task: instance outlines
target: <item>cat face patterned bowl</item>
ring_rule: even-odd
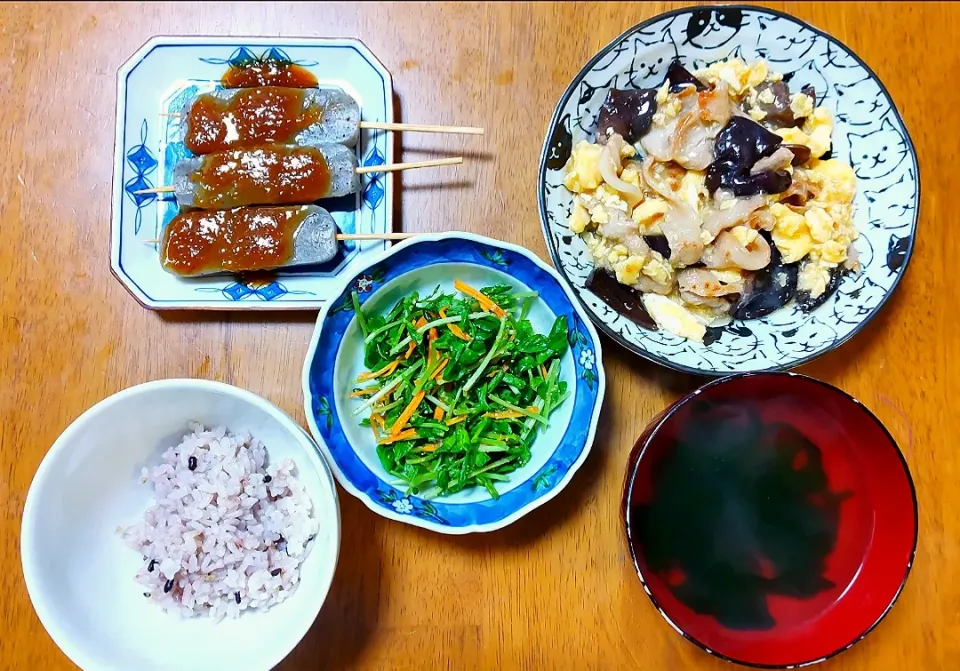
[[[792,373],[752,373],[715,380],[671,406],[651,422],[629,456],[624,488],[622,513],[629,549],[644,588],[656,608],[672,627],[707,652],[738,663],[769,668],[793,668],[815,663],[851,647],[873,630],[894,604],[905,585],[918,543],[918,510],[914,486],[905,461],[891,435],[867,408],[840,390],[825,383]]]
[[[389,73],[364,44],[354,39],[289,38],[157,37],[150,40],[120,68],[118,75],[116,135],[112,217],[111,269],[117,278],[143,306],[152,309],[206,309],[219,310],[318,309],[330,297],[341,273],[350,273],[387,249],[385,241],[342,242],[339,254],[328,263],[247,277],[226,275],[182,279],[162,270],[157,245],[151,242],[161,237],[164,226],[179,212],[173,195],[137,194],[139,190],[172,184],[176,161],[191,155],[181,140],[179,113],[186,100],[219,87],[221,77],[230,70],[259,62],[292,62],[315,75],[321,88],[340,88],[359,102],[363,121],[393,122],[392,81]],[[389,173],[365,174],[357,194],[321,201],[343,233],[382,233],[392,231],[393,180]],[[362,130],[356,148],[359,165],[367,166],[393,162],[393,145],[385,131]]]
[[[445,534],[463,534],[503,528],[556,496],[569,482],[587,457],[594,439],[605,389],[599,337],[573,293],[554,270],[526,249],[466,232],[419,236],[399,244],[342,283],[331,301],[321,310],[303,370],[302,385],[308,426],[341,485],[378,515]],[[356,291],[365,313],[388,311],[397,301],[415,291],[425,297],[438,288],[449,293],[456,278],[475,287],[510,284],[518,291],[536,291],[539,295],[528,316],[537,332],[547,332],[559,315],[567,316],[569,348],[560,363],[560,376],[572,394],[549,417],[549,426],[541,430],[532,445],[530,461],[498,485],[499,498],[494,500],[484,488],[473,488],[448,496],[431,499],[407,494],[405,486],[386,472],[377,455],[376,443],[371,433],[351,411],[356,406],[349,396],[359,373],[363,372],[364,340],[353,310],[352,291]]]
[[[541,158],[538,192],[542,228],[555,266],[569,281],[598,328],[626,348],[650,360],[681,371],[712,375],[749,371],[785,369],[802,364],[842,344],[858,332],[876,314],[897,286],[912,252],[918,214],[920,184],[916,156],[904,124],[884,86],[862,60],[832,37],[790,16],[760,7],[692,7],[657,16],[628,30],[591,59],[565,91],[552,117]],[[677,56],[691,70],[734,56],[749,61],[764,58],[775,71],[791,74],[796,85],[813,84],[818,94],[818,104],[826,106],[834,117],[833,156],[853,166],[857,179],[855,223],[860,235],[855,244],[863,270],[846,275],[835,294],[809,314],[792,302],[762,319],[735,322],[721,329],[709,329],[703,345],[665,332],[647,330],[621,315],[586,288],[586,281],[595,264],[584,242],[567,228],[573,196],[563,185],[563,168],[574,143],[592,137],[598,112],[609,89],[660,86],[669,63]]]

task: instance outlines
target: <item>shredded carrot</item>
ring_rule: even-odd
[[[379,391],[379,387],[369,387],[367,388],[355,390],[349,394],[349,397],[354,398],[372,395]]]
[[[373,433],[375,441],[379,443],[380,436],[375,423],[371,416],[370,425],[371,429]]]
[[[393,434],[379,441],[378,445],[384,445],[400,441],[416,439],[418,436],[414,429],[408,429],[408,430]]]
[[[525,409],[528,411],[534,414],[538,414],[540,413],[540,409],[536,406],[529,406]]]
[[[428,323],[426,319],[422,314],[418,321],[414,324],[415,328],[419,329],[420,328]]]
[[[408,359],[412,354],[416,348],[417,343],[413,339],[409,344],[406,352],[403,356],[404,360]]]
[[[443,420],[444,414],[444,409],[440,406],[436,406],[433,415],[434,420],[439,421]]]
[[[418,448],[418,451],[423,452],[433,452],[440,446],[437,444],[429,444]]]
[[[505,316],[506,312],[491,299],[472,287],[456,279],[453,286],[459,291],[477,300],[482,308],[501,318]]]
[[[542,363],[540,366],[540,371],[542,375],[543,379],[546,379],[548,374],[546,369],[544,365]]]
[[[429,333],[428,340],[428,350],[426,364],[428,367],[433,362],[435,352],[434,347],[434,342],[437,337],[437,333],[436,328],[431,328]]]
[[[385,425],[383,416],[378,412],[376,412],[371,415],[370,421],[372,426],[376,427],[379,425],[382,429]]]
[[[494,419],[515,419],[523,417],[525,416],[520,413],[512,410],[506,410],[508,411],[488,412],[483,414],[483,417]]]
[[[467,419],[467,415],[463,415],[458,417],[452,418],[446,421],[445,424],[449,427],[457,424]]]
[[[406,425],[417,409],[425,396],[425,391],[420,391],[414,396],[409,405],[405,408],[392,427],[390,432],[392,436],[400,433],[402,428]]]
[[[460,339],[468,342],[472,340],[471,336],[467,334],[456,324],[451,323],[447,325],[454,335],[454,336]]]
[[[430,379],[436,379],[440,373],[445,367],[449,361],[449,359],[444,359],[439,365],[437,369],[431,374]]]
[[[447,325],[448,327],[455,337],[466,341],[470,341],[471,337],[467,334],[456,324],[451,323]],[[441,318],[446,318],[446,307],[440,309],[439,314]]]
[[[377,371],[373,372],[363,372],[357,379],[358,382],[363,382],[368,380],[377,378],[383,375],[389,375],[394,372],[399,364],[399,361],[393,361]]]

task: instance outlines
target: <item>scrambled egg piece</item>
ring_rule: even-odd
[[[669,93],[669,82],[665,82],[657,91],[657,110],[653,116],[652,123],[656,126],[663,126],[670,120],[676,118],[679,114],[682,108],[682,103],[678,95]]]
[[[803,264],[798,275],[798,290],[805,291],[815,298],[823,294],[830,280],[830,272],[828,267],[815,263],[808,262]]]
[[[775,97],[772,91],[768,88],[760,92],[757,96],[759,102],[767,104],[771,104],[775,102]]]
[[[705,172],[691,170],[687,170],[681,179],[677,194],[680,200],[691,206],[694,210],[699,211],[703,202],[705,202],[709,195],[705,183]]]
[[[591,209],[591,217],[597,223],[607,223],[609,219],[608,211],[612,209],[619,210],[625,214],[629,214],[630,208],[628,204],[617,190],[606,184],[604,184],[593,194],[597,202]],[[601,220],[594,216],[594,211],[599,208],[605,210]]]
[[[638,282],[645,263],[645,257],[634,255],[619,260],[613,263],[613,270],[618,282],[630,286],[634,285]]]
[[[783,263],[794,263],[805,257],[813,247],[813,241],[804,216],[779,203],[774,203],[769,208],[775,222],[772,234],[772,238],[783,258]]]
[[[766,63],[761,60],[749,65],[737,58],[715,63],[706,68],[695,73],[697,77],[715,85],[721,81],[726,82],[732,95],[739,98],[745,94],[749,89],[758,85],[768,79],[778,79],[783,77],[771,77]]]
[[[666,201],[656,198],[648,198],[632,210],[632,219],[640,226],[648,229],[660,219],[670,209],[670,205]]]
[[[754,242],[758,236],[758,232],[749,226],[743,225],[738,225],[729,230],[730,232],[737,241],[745,248]]]
[[[610,241],[599,235],[587,232],[583,239],[599,267],[610,270],[615,275],[618,282],[628,286],[636,286],[642,275],[663,286],[670,286],[675,278],[675,271],[666,259],[653,249],[646,254],[632,254],[624,244],[610,244]]]
[[[610,222],[610,212],[615,209],[627,215],[631,212],[631,206],[626,202],[618,191],[606,184],[603,184],[593,192],[583,192],[576,195],[568,224],[571,231],[578,234],[591,227],[592,224],[604,224]]]
[[[684,338],[702,343],[706,330],[705,325],[695,317],[693,313],[683,306],[665,296],[653,293],[647,293],[642,296],[642,303],[659,328]]]
[[[588,142],[584,140],[575,145],[564,169],[565,173],[563,181],[566,188],[573,192],[578,193],[597,189],[603,182],[599,166],[602,149],[600,145]]]
[[[809,231],[812,240],[817,243],[823,243],[828,241],[833,237],[834,229],[834,223],[830,216],[821,208],[814,206],[805,212],[804,219]]]
[[[587,210],[579,200],[575,198],[570,218],[568,222],[568,226],[571,231],[576,234],[582,233],[590,222],[590,216]]]
[[[805,120],[802,129],[794,128],[782,128],[774,131],[787,143],[803,145],[809,147],[813,158],[819,158],[831,147],[831,136],[833,128],[833,121],[829,111],[822,107],[817,107]]]
[[[813,297],[821,295],[829,281],[829,271],[848,260],[848,248],[858,236],[852,220],[852,205],[828,205],[811,200],[805,213],[800,214],[779,203],[772,204],[769,209],[775,221],[772,237],[786,264],[807,259],[801,270],[798,285],[800,289],[810,292]]]
[[[790,98],[790,107],[795,119],[808,118],[814,113],[814,101],[812,97],[803,93],[793,93]]]
[[[641,188],[639,171],[634,167],[625,167],[620,174],[620,178],[624,181],[640,189]]]
[[[834,159],[814,162],[811,169],[804,174],[815,182],[822,188],[817,200],[842,204],[853,202],[856,190],[856,177],[852,167],[841,161]]]
[[[651,279],[658,284],[666,286],[672,284],[675,278],[675,272],[668,260],[655,250],[651,250],[650,254],[647,258],[642,270],[643,274]]]

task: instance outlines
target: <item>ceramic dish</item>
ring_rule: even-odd
[[[161,380],[124,390],[90,408],[67,428],[45,456],[29,490],[23,514],[21,548],[24,575],[31,600],[44,627],[67,656],[83,669],[199,670],[223,668],[264,671],[277,665],[306,634],[319,612],[332,581],[339,553],[340,517],[334,480],[307,434],[277,407],[252,393],[221,383],[196,380]],[[301,584],[290,598],[265,612],[246,612],[218,623],[205,615],[186,620],[175,613],[167,613],[142,595],[143,588],[133,578],[143,565],[141,554],[129,548],[116,531],[118,526],[136,523],[153,501],[153,488],[140,482],[141,467],[158,464],[162,452],[182,439],[191,420],[212,428],[222,423],[237,434],[246,430],[264,442],[271,464],[289,456],[295,461],[298,479],[303,483],[314,505],[313,516],[320,527],[301,569]]]
[[[674,404],[652,422],[638,440],[628,462],[622,510],[628,545],[643,585],[658,611],[676,631],[709,653],[738,663],[769,668],[792,668],[818,662],[847,649],[867,635],[889,611],[904,587],[917,547],[918,513],[914,486],[905,461],[892,437],[870,411],[845,393],[825,383],[791,373],[760,373],[735,376],[712,382]]]
[[[447,534],[489,531],[504,527],[559,494],[585,460],[593,441],[605,388],[599,340],[586,315],[566,285],[553,270],[524,248],[461,232],[432,236],[422,236],[402,243],[341,285],[336,297],[321,310],[303,371],[303,391],[308,425],[341,485],[375,512],[389,518]],[[409,495],[391,484],[393,480],[379,462],[373,437],[350,412],[347,401],[355,378],[363,369],[363,340],[352,309],[351,292],[357,290],[363,306],[382,310],[413,290],[428,296],[438,284],[442,290],[451,290],[455,278],[477,287],[508,283],[519,289],[540,292],[529,318],[539,333],[548,330],[556,316],[565,315],[570,326],[568,351],[561,363],[561,376],[573,394],[550,416],[550,428],[540,433],[534,444],[532,460],[498,487],[501,497],[494,501],[482,487],[432,501]]]
[[[741,371],[783,369],[799,365],[842,344],[858,332],[876,314],[897,286],[912,252],[919,206],[919,179],[916,155],[904,124],[884,86],[863,61],[835,39],[795,18],[767,9],[733,6],[683,9],[658,16],[628,30],[591,59],[564,92],[551,120],[541,158],[538,191],[541,223],[554,264],[574,288],[596,325],[611,338],[642,357],[679,370],[710,375]],[[662,331],[647,330],[620,315],[585,287],[594,263],[585,243],[567,228],[573,196],[563,185],[563,168],[575,142],[592,137],[599,109],[609,89],[660,86],[669,63],[677,57],[691,70],[735,56],[750,62],[763,58],[773,70],[792,75],[796,85],[813,84],[819,100],[834,116],[833,155],[853,166],[857,177],[855,225],[861,235],[855,244],[863,269],[842,279],[839,290],[811,313],[804,313],[793,302],[761,319],[738,321],[708,333],[703,345]]]
[[[171,183],[176,160],[190,155],[179,139],[179,118],[160,115],[180,112],[185,101],[197,93],[215,89],[227,68],[257,60],[288,60],[306,68],[316,76],[321,87],[340,88],[358,100],[364,121],[393,122],[393,91],[390,73],[360,41],[350,39],[238,38],[204,37],[157,37],[150,40],[119,69],[117,95],[116,145],[113,192],[111,266],[114,274],[140,303],[150,309],[205,309],[228,310],[273,309],[318,309],[331,295],[341,273],[351,273],[387,248],[383,241],[343,242],[339,256],[323,266],[297,268],[251,279],[225,275],[183,280],[162,270],[156,246],[143,241],[158,239],[164,226],[179,210],[170,195],[159,201],[154,194],[134,195],[135,191]],[[343,233],[382,233],[392,231],[393,182],[389,174],[365,175],[358,194],[323,201]],[[363,130],[355,150],[361,166],[393,162],[392,144],[387,132]]]

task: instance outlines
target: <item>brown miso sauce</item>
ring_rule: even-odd
[[[164,270],[181,276],[193,276],[219,272],[243,272],[269,269],[284,265],[294,258],[294,235],[309,213],[310,208],[302,207],[249,207],[210,211],[197,210],[178,214],[165,228],[161,244],[160,255]]]
[[[242,204],[289,204],[310,202],[326,197],[329,191],[331,176],[323,154],[317,148],[286,145],[265,145],[249,149],[233,150],[204,156],[199,169],[189,176],[195,187],[194,203],[197,207],[208,209],[235,207]]]
[[[260,63],[255,63],[242,67],[231,67],[223,76],[221,80],[222,87],[230,89],[270,86],[297,88],[318,88],[318,80],[312,73],[302,67],[292,63],[273,60],[268,60]]]
[[[318,105],[305,103],[308,90],[302,89],[267,86],[241,90],[229,100],[222,100],[210,94],[200,95],[190,108],[186,118],[187,128],[184,143],[191,152],[200,155],[270,143],[290,144],[300,132],[321,120],[323,110]]]

